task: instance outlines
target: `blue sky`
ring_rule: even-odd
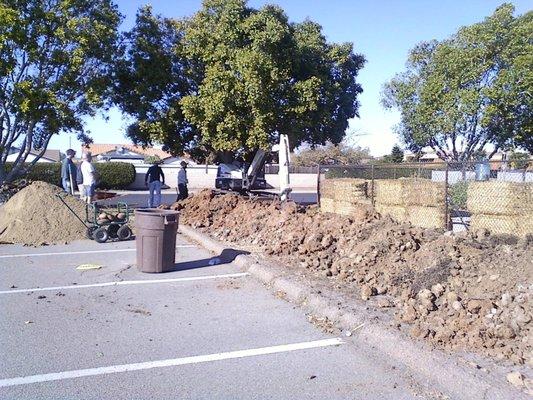
[[[393,145],[398,141],[393,132],[393,127],[399,120],[398,113],[384,110],[379,103],[381,85],[397,73],[403,71],[408,52],[417,43],[424,40],[443,39],[456,32],[459,27],[481,21],[504,1],[486,0],[334,0],[250,0],[249,5],[258,8],[265,4],[277,4],[285,10],[291,21],[298,22],[308,18],[322,25],[324,33],[331,42],[353,42],[355,51],[364,55],[368,61],[357,79],[363,86],[364,93],[360,97],[360,118],[350,121],[350,127],[347,132],[347,143],[369,148],[372,155],[377,156],[389,153]],[[134,24],[136,9],[145,4],[151,4],[155,12],[170,17],[178,18],[191,15],[201,7],[201,0],[151,0],[118,0],[117,4],[125,19],[121,29],[128,30]],[[101,117],[87,119],[86,126],[96,143],[119,143],[125,141],[124,130],[126,123],[118,110],[112,109],[105,119]],[[70,144],[68,135],[53,137],[49,148],[66,150]],[[515,5],[517,14],[521,14],[533,8],[531,1],[518,0],[511,2]],[[71,135],[72,147],[79,149],[74,135]]]

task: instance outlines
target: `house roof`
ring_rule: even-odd
[[[91,152],[93,156],[97,156],[103,154],[114,151],[118,148],[122,148],[129,151],[137,153],[143,156],[159,156],[159,158],[163,160],[168,158],[173,157],[170,153],[157,148],[149,147],[143,148],[143,147],[131,144],[104,144],[95,143],[83,146],[82,150],[85,149]]]
[[[61,161],[61,155],[60,150],[51,149],[47,149],[41,158],[45,158],[55,162],[57,162]],[[36,151],[34,151],[36,152],[32,151],[31,154],[35,154],[36,155],[40,153]]]
[[[60,162],[61,160],[61,155],[60,150],[52,149],[47,149],[43,154],[41,157],[49,160],[55,162]],[[21,150],[19,149],[21,148],[13,146],[10,148],[10,152],[9,154],[17,153]],[[38,156],[41,152],[38,150],[31,150],[29,154],[33,155],[34,156]]]

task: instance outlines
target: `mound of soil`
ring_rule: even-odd
[[[533,363],[533,309],[531,301],[533,290],[533,241],[531,237],[523,239],[489,236],[485,231],[450,235],[438,231],[413,227],[407,223],[399,223],[388,217],[382,217],[370,208],[361,208],[358,215],[351,217],[319,212],[316,206],[304,208],[292,203],[283,204],[277,201],[248,200],[236,195],[215,195],[208,189],[172,207],[181,210],[181,222],[203,230],[217,238],[259,250],[270,256],[279,257],[287,264],[299,267],[357,291],[361,297],[380,307],[394,308],[398,323],[410,325],[411,334],[447,348],[464,348],[519,364],[526,362]]]
[[[63,191],[59,188],[44,182],[37,181],[19,191],[4,204],[2,213],[0,217],[0,243],[19,243],[34,246],[49,244],[67,243],[71,241],[84,238],[86,229],[55,195]],[[83,219],[85,215],[85,204],[73,196],[67,195],[64,201]]]

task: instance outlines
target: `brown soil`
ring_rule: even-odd
[[[397,322],[408,326],[412,336],[426,339],[439,346],[472,350],[501,359],[508,359],[515,363],[533,363],[533,309],[532,305],[533,241],[531,237],[519,240],[513,237],[490,236],[484,231],[468,234],[444,235],[439,231],[412,227],[408,222],[401,224],[373,212],[371,208],[361,208],[358,215],[351,217],[319,212],[316,207],[302,208],[293,203],[282,204],[276,201],[247,200],[236,195],[216,196],[207,189],[173,207],[181,209],[181,222],[206,231],[219,239],[258,249],[269,256],[280,257],[288,265],[305,269],[311,274],[318,275],[359,293],[364,300],[372,299],[377,306],[394,309]]]
[[[3,210],[0,216],[0,243],[19,243],[34,246],[49,244],[67,243],[71,241],[84,238],[86,229],[55,195],[62,192],[60,188],[44,182],[37,181],[19,191],[3,206]],[[85,204],[71,195],[64,197],[68,205],[83,219],[85,215]]]

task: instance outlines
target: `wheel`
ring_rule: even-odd
[[[87,228],[86,233],[87,238],[93,240],[94,238],[94,232],[99,228],[95,226],[92,226]]]
[[[121,241],[129,240],[132,236],[132,232],[129,226],[127,225],[123,225],[118,229],[117,234],[118,239]]]
[[[109,238],[110,238],[114,239],[118,237],[118,230],[120,229],[120,225],[116,224],[117,223],[113,223],[108,226],[107,231]]]
[[[103,243],[107,241],[109,237],[108,233],[105,227],[100,227],[94,231],[93,236],[94,240],[99,243]]]

